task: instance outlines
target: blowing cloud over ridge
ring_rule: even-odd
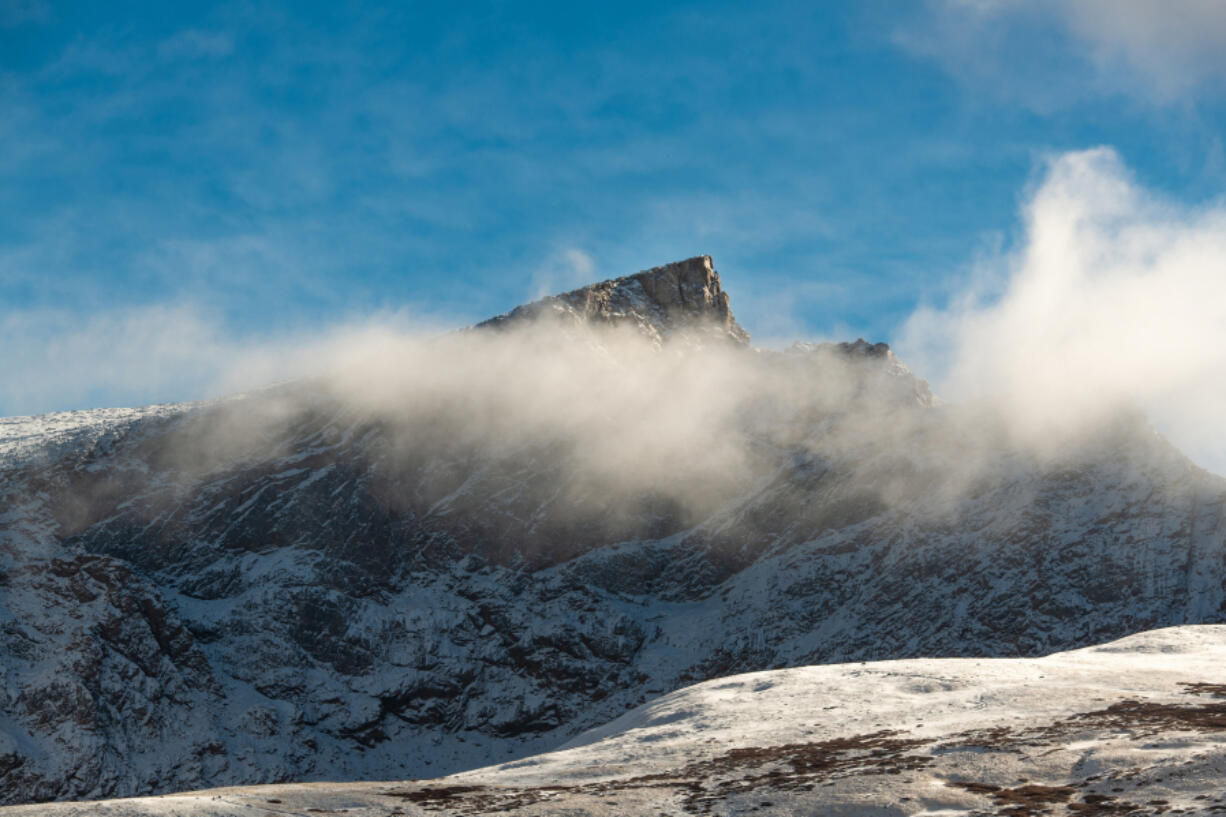
[[[1124,411],[1140,411],[1197,463],[1226,473],[1226,447],[1216,429],[1226,404],[1226,279],[1221,272],[1226,253],[1226,205],[1217,200],[1196,207],[1177,203],[1140,185],[1114,150],[1105,147],[1048,158],[1021,208],[1020,237],[1013,248],[979,259],[965,284],[943,305],[918,307],[893,336],[900,356],[947,401],[997,400],[1018,440],[1041,446],[1058,445]],[[19,351],[0,362],[0,371],[12,385],[6,414],[36,412],[41,401],[104,406],[137,394],[145,402],[221,395],[280,380],[358,369],[366,376],[374,367],[396,372],[396,359],[418,361],[398,371],[426,371],[420,339],[439,335],[449,323],[438,318],[410,319],[406,313],[386,313],[252,339],[234,337],[220,319],[190,303],[98,315],[76,326],[62,316],[9,314],[0,323],[7,348]],[[679,405],[724,405],[701,394],[703,387],[728,389],[738,371],[725,367],[701,383],[687,382]],[[575,284],[578,273],[596,274],[593,260],[584,255],[564,258],[569,269],[564,283]],[[661,399],[674,379],[651,368],[645,401]],[[40,342],[36,323],[56,325],[54,342]],[[545,279],[538,278],[524,285],[539,290]]]
[[[1029,440],[1056,442],[1091,428],[1122,410],[1142,410],[1163,434],[1202,465],[1226,473],[1226,447],[1219,430],[1226,409],[1226,274],[1226,204],[1219,200],[1198,207],[1178,204],[1140,185],[1112,148],[1098,148],[1053,157],[1022,209],[1023,234],[1017,248],[985,258],[976,265],[969,283],[944,306],[921,308],[905,323],[899,346],[917,370],[935,378],[944,397],[957,400],[988,397],[1000,401],[1016,433]]]

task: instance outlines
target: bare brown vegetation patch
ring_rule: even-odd
[[[1196,695],[1203,695],[1218,698],[1226,699],[1226,684],[1202,682],[1183,682],[1178,685],[1184,687],[1186,692]]]
[[[617,780],[569,786],[545,786],[510,789],[475,786],[428,787],[409,791],[387,791],[387,795],[403,797],[428,810],[446,810],[463,814],[481,814],[511,811],[563,793],[603,797],[636,790],[662,788],[675,790],[685,811],[706,815],[715,804],[728,797],[764,788],[783,791],[813,788],[818,783],[845,775],[896,774],[926,766],[933,758],[908,752],[928,741],[901,737],[897,732],[885,731],[825,741],[733,749],[718,757],[692,763],[677,770]]]
[[[408,791],[387,792],[432,810],[471,815],[510,812],[563,794],[614,801],[618,795],[651,789],[670,789],[682,809],[693,814],[708,814],[723,801],[759,791],[804,792],[840,779],[866,775],[894,775],[930,767],[937,753],[967,749],[1026,754],[1028,749],[1058,749],[1076,737],[1092,733],[1125,733],[1135,740],[1166,732],[1226,732],[1226,700],[1197,703],[1170,703],[1127,699],[1047,724],[1014,728],[1003,726],[965,732],[941,740],[919,739],[897,731],[884,731],[823,741],[731,749],[720,755],[672,770],[617,780],[565,786],[535,786],[516,788],[477,786],[434,786]],[[1098,775],[1079,780],[1047,784],[1022,782],[1010,788],[971,780],[948,784],[990,799],[994,809],[989,812],[1006,817],[1037,817],[1054,814],[1097,816],[1162,813],[1171,810],[1165,801],[1151,800],[1142,805],[1119,796],[1120,789],[1096,792],[1108,783]],[[1200,683],[1183,685],[1188,693],[1226,699],[1226,685]],[[1109,775],[1115,783],[1140,772]]]

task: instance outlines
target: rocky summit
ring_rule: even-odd
[[[945,405],[882,344],[800,344],[785,352],[754,349],[735,319],[710,259],[703,256],[544,299],[425,347],[407,347],[389,369],[344,380],[310,379],[204,404],[77,412],[0,420],[0,650],[5,707],[0,715],[0,794],[7,803],[123,796],[234,784],[431,777],[546,751],[671,689],[734,673],[811,664],[935,656],[1030,656],[1092,644],[1163,625],[1221,622],[1226,614],[1226,481],[1198,469],[1136,417],[1122,417],[1053,452],[1022,448],[989,409]],[[352,382],[378,393],[359,399]],[[377,392],[394,374],[405,383]]]
[[[628,326],[638,331],[658,345],[688,332],[748,345],[749,335],[737,322],[731,313],[728,294],[722,290],[721,283],[710,256],[698,256],[644,271],[636,274],[591,285],[529,304],[479,324],[480,328],[506,328],[539,320],[547,316],[563,319],[572,324],[591,325]]]

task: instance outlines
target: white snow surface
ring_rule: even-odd
[[[11,417],[0,417],[0,468],[11,468],[30,464],[34,460],[50,462],[65,454],[92,448],[100,441],[143,420],[173,417],[203,404],[195,403],[173,403],[134,408],[108,408],[57,412],[39,415]]]
[[[173,815],[344,814],[348,815],[513,813],[531,815],[697,814],[954,815],[991,814],[1216,814],[1226,810],[1226,625],[1189,625],[1145,632],[1112,643],[1033,659],[919,659],[804,667],[746,674],[710,681],[667,694],[577,738],[556,751],[431,781],[295,784],[232,788],[137,799],[0,808],[0,815]]]

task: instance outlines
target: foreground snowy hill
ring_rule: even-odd
[[[1219,814],[1226,811],[1226,626],[1187,626],[1148,632],[1105,645],[1033,659],[921,659],[809,667],[753,673],[711,681],[671,693],[579,737],[558,751],[436,780],[387,783],[283,785],[228,789],[109,803],[65,804],[0,809],[3,817],[93,815],[116,817],[344,814],[354,817],[395,814],[654,815],[688,814],[1011,815]]]
[[[883,344],[831,344],[771,352],[751,348],[705,256],[549,298],[450,338],[393,348],[385,361],[206,405],[76,413],[0,422],[0,802],[120,796],[258,782],[430,777],[546,751],[669,690],[737,672],[824,663],[924,656],[1019,656],[1085,646],[1158,626],[1226,621],[1226,482],[1193,466],[1136,417],[1124,417],[1049,452],[1019,446],[985,408],[942,406]]]

